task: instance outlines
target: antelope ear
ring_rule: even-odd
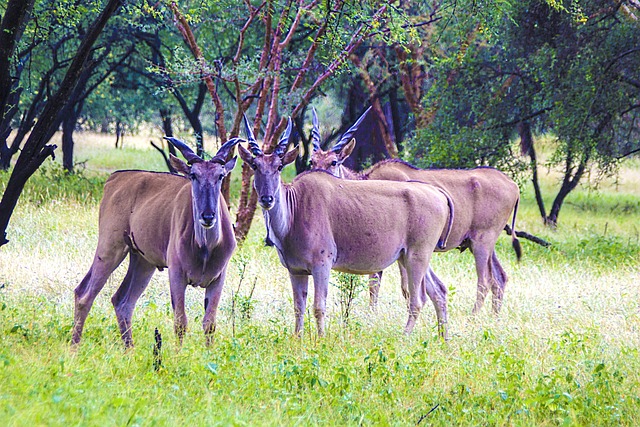
[[[252,164],[253,162],[253,157],[252,153],[243,146],[242,145],[238,145],[238,152],[241,158],[245,163]]]
[[[349,142],[342,147],[337,154],[340,161],[343,161],[352,154],[356,144],[356,142],[355,138],[352,138]]]
[[[287,165],[293,162],[298,157],[299,153],[299,146],[295,146],[292,150],[288,152],[283,156],[282,161],[283,166]]]
[[[183,161],[172,154],[170,154],[170,163],[171,165],[176,171],[177,172],[186,176],[188,176],[190,172],[190,167]]]
[[[237,158],[237,156],[234,156],[232,159],[225,163],[224,167],[225,173],[225,175],[229,174],[234,168],[236,164]]]

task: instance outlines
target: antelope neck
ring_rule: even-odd
[[[220,206],[219,201],[216,205],[216,210],[214,214],[215,224],[212,228],[208,229],[205,228],[201,225],[197,216],[197,212],[195,198],[192,197],[193,226],[195,242],[198,247],[202,249],[206,249],[205,262],[211,249],[218,245],[221,237],[221,229]]]
[[[275,202],[273,208],[269,210],[263,210],[268,237],[274,244],[279,251],[282,252],[282,241],[286,236],[290,230],[293,217],[293,208],[295,201],[295,194],[292,187],[281,183],[275,198]]]

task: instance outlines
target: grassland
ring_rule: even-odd
[[[401,333],[406,317],[396,269],[392,266],[385,274],[377,312],[368,309],[368,296],[361,283],[348,320],[341,315],[340,278],[335,276],[328,303],[330,310],[326,338],[316,339],[312,316],[307,316],[303,338],[292,338],[292,303],[288,277],[272,249],[263,246],[264,228],[259,214],[245,245],[233,256],[223,296],[214,346],[206,348],[201,329],[203,290],[190,288],[187,293],[190,329],[181,348],[175,343],[166,272],[157,273],[135,309],[133,331],[136,348],[124,353],[109,298],[123,277],[127,262],[112,276],[90,313],[82,343],[75,353],[69,347],[73,308],[73,290],[90,266],[97,239],[97,216],[101,185],[107,171],[119,168],[163,169],[160,155],[146,147],[148,139],[125,140],[125,150],[113,150],[112,142],[86,135],[78,143],[77,160],[86,160],[84,177],[65,177],[53,166],[32,180],[7,230],[10,243],[0,249],[0,425],[318,425],[640,425],[640,298],[640,160],[629,161],[615,178],[601,182],[597,190],[584,185],[569,196],[556,231],[541,225],[531,188],[525,188],[517,227],[553,242],[551,249],[523,241],[524,257],[518,265],[507,237],[500,238],[497,250],[510,279],[501,316],[492,316],[489,303],[478,317],[469,315],[475,298],[475,273],[471,254],[452,252],[434,256],[433,268],[449,287],[451,341],[443,343],[436,336],[433,307],[426,306],[414,333],[408,338]],[[162,367],[154,371],[153,334],[155,327],[163,334]],[[543,192],[551,197],[557,174],[544,170]],[[1,189],[8,177],[0,176]],[[236,191],[238,171],[233,172]]]

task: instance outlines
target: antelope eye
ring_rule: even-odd
[[[255,163],[251,163],[250,166],[253,170],[256,170],[257,169],[257,165]]]
[[[337,165],[337,161],[335,160],[331,162],[331,166],[336,166]]]
[[[283,167],[283,165],[281,165],[278,167],[278,171],[282,171]]]
[[[219,180],[220,181],[222,181],[224,179],[225,175],[220,175]]]

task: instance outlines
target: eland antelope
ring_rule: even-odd
[[[321,150],[317,116],[313,109],[313,127],[312,134],[313,150],[311,161],[311,168],[325,170],[337,177],[354,180],[419,181],[433,185],[446,191],[452,197],[455,208],[455,218],[446,247],[435,248],[439,251],[447,251],[457,248],[463,251],[468,248],[473,253],[478,278],[476,301],[472,313],[477,313],[482,307],[489,288],[492,290],[493,311],[498,314],[502,305],[507,276],[496,255],[495,245],[499,236],[509,221],[511,214],[512,245],[519,261],[521,254],[521,246],[515,234],[515,224],[520,196],[518,186],[502,172],[490,167],[482,167],[466,170],[442,169],[420,169],[397,159],[384,160],[361,173],[354,172],[343,165],[344,160],[353,152],[356,141],[352,137],[356,129],[370,109],[370,107],[343,136],[334,147],[327,151]],[[370,282],[371,305],[375,306],[378,297],[379,281],[374,278]],[[406,293],[406,283],[403,278],[403,292]]]
[[[281,183],[281,171],[284,166],[294,161],[298,154],[298,148],[287,151],[291,122],[273,152],[267,155],[259,147],[245,118],[249,149],[239,145],[240,158],[254,170],[254,185],[264,216],[269,240],[276,247],[281,263],[289,272],[293,293],[296,336],[302,332],[308,288],[308,276],[312,275],[314,286],[314,311],[319,335],[324,335],[326,304],[331,269],[343,272],[365,274],[379,271],[397,260],[406,269],[409,316],[405,328],[406,334],[411,332],[428,295],[435,307],[440,335],[447,339],[447,288],[429,269],[430,258],[437,245],[445,246],[454,215],[452,202],[446,193],[430,185],[418,182],[401,183],[341,180],[324,171],[306,172],[296,177],[291,184]]]
[[[203,329],[209,345],[216,327],[216,312],[220,299],[228,263],[235,248],[236,243],[227,206],[220,194],[222,179],[232,171],[237,158],[227,161],[227,156],[241,139],[235,138],[225,143],[211,160],[206,161],[199,157],[184,143],[174,138],[165,138],[181,151],[188,163],[171,155],[170,163],[182,176],[166,173],[139,171],[118,171],[112,174],[106,182],[99,214],[99,233],[97,249],[90,269],[75,291],[75,308],[72,344],[80,343],[84,324],[95,298],[102,289],[108,278],[128,253],[130,261],[126,276],[112,298],[122,338],[126,347],[132,346],[131,321],[135,304],[147,286],[155,269],[162,270],[168,267],[175,331],[181,342],[187,326],[185,310],[185,290],[188,285],[203,287],[205,291]]]

